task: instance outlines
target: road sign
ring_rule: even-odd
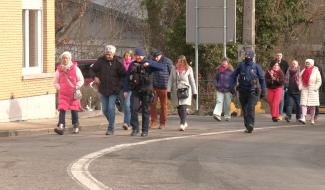
[[[228,1],[220,0],[197,0],[198,6],[196,8],[196,0],[186,0],[186,43],[195,43],[196,39],[196,29],[198,29],[198,44],[220,44],[224,43],[224,30],[226,27],[226,42],[235,42],[236,38],[236,0],[226,0]],[[224,25],[224,11],[226,11],[226,25]],[[196,12],[198,12],[197,23],[196,22]],[[224,2],[226,2],[226,6],[224,6]]]

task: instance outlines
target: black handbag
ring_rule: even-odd
[[[189,97],[189,89],[187,88],[181,88],[177,89],[177,95],[178,99],[185,99]]]

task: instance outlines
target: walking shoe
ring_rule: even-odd
[[[157,124],[152,122],[150,126],[151,129],[157,129]]]
[[[165,124],[160,124],[159,129],[164,129],[165,128]]]
[[[219,116],[215,114],[214,113],[213,117],[215,120],[220,121],[221,121],[221,116]]]
[[[141,136],[144,137],[148,136],[148,132],[143,132],[142,131]]]
[[[281,114],[278,118],[277,116],[278,121],[282,121],[283,117],[282,119],[282,115]]]
[[[133,136],[137,136],[139,132],[140,131],[134,130],[133,129],[130,135]]]
[[[253,129],[254,129],[252,124],[250,124],[246,127],[248,128],[243,132],[248,133],[252,133]]]
[[[247,129],[243,132],[248,133],[252,133],[252,130],[249,130]]]
[[[74,134],[78,134],[79,133],[79,129],[80,128],[77,127],[73,128],[73,132]]]
[[[288,123],[289,122],[291,121],[290,117],[286,116],[285,119]]]
[[[299,121],[300,123],[305,124],[306,124],[306,120],[303,116],[303,118],[300,118]]]
[[[315,125],[315,120],[313,119],[311,119],[311,124],[314,125]]]
[[[225,118],[225,121],[230,121],[230,118]]]
[[[112,130],[107,130],[106,135],[114,135],[114,131]]]
[[[274,122],[278,122],[278,119],[276,117],[272,117],[272,121]]]
[[[186,121],[184,125],[184,131],[188,126],[187,122]]]
[[[185,131],[185,127],[184,124],[181,124],[179,130],[180,131]]]
[[[65,134],[64,133],[64,125],[63,124],[59,124],[59,126],[53,130],[58,134],[61,135]]]
[[[124,130],[128,130],[128,124],[126,123],[125,122],[122,126],[122,127]]]

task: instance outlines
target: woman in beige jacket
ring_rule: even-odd
[[[311,119],[311,124],[314,124],[315,122],[314,118],[315,114],[315,107],[320,105],[319,98],[319,89],[322,83],[321,78],[321,76],[318,68],[314,66],[314,60],[312,59],[306,59],[305,64],[305,68],[301,71],[300,75],[299,84],[299,89],[301,92],[300,104],[301,106],[302,115],[299,121],[304,124],[306,123],[306,119],[307,111],[308,109],[310,111]]]
[[[188,126],[187,121],[186,123],[187,111],[187,107],[191,105],[193,96],[194,100],[197,96],[197,91],[196,87],[193,73],[193,69],[189,66],[184,55],[180,55],[177,61],[176,66],[172,68],[169,78],[167,90],[169,99],[171,94],[172,102],[172,104],[176,106],[177,108],[180,119],[180,131],[184,131]],[[187,88],[188,90],[188,97],[186,98],[178,98],[177,95],[177,89],[181,89],[179,88]]]

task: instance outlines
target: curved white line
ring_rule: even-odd
[[[91,175],[88,169],[91,163],[96,159],[104,155],[120,150],[134,146],[147,144],[157,142],[167,141],[188,138],[193,137],[206,136],[210,136],[214,135],[230,133],[240,132],[244,131],[241,129],[239,130],[234,130],[215,132],[184,136],[170,137],[165,138],[148,140],[135,143],[130,143],[117,145],[86,155],[72,163],[71,163],[67,169],[69,176],[73,179],[79,184],[86,189],[97,190],[110,190],[112,189],[99,181]],[[291,127],[302,126],[300,125],[289,125],[285,126],[275,126],[259,128],[255,128],[254,130],[261,130],[277,128]]]

